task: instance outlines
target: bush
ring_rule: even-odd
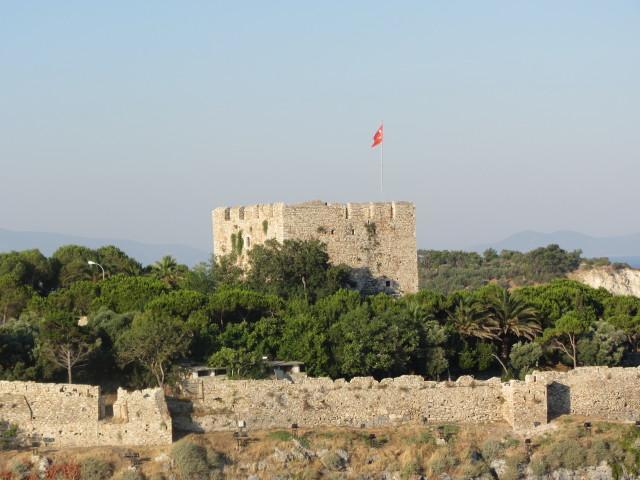
[[[427,465],[429,472],[432,476],[437,476],[455,467],[459,463],[459,459],[454,454],[450,448],[441,448],[436,450],[429,460]]]
[[[586,462],[586,452],[584,447],[574,440],[565,440],[556,444],[551,452],[547,455],[546,460],[553,470],[560,468],[575,469],[585,466]]]
[[[532,474],[536,477],[541,478],[547,478],[545,477],[549,472],[549,467],[547,463],[546,463],[544,459],[536,459],[531,461],[530,466]]]
[[[186,441],[182,441],[175,444],[171,452],[179,477],[183,480],[206,480],[209,476],[209,465],[207,459],[207,453],[206,449],[199,445]]]
[[[118,480],[144,480],[145,478],[141,473],[135,470],[129,469],[123,472],[118,478],[120,479]]]
[[[524,379],[524,376],[530,372],[534,366],[536,366],[542,355],[542,347],[537,343],[532,342],[524,343],[518,342],[513,346],[509,357],[512,368],[516,371],[520,379]]]
[[[31,470],[31,464],[24,462],[17,462],[12,465],[11,472],[13,473],[13,477],[17,480],[21,480],[26,479],[29,477]]]
[[[113,469],[112,465],[100,459],[90,457],[85,459],[80,463],[81,477],[84,480],[107,480],[111,478],[113,474]]]
[[[329,470],[340,471],[346,469],[347,462],[344,455],[339,454],[337,451],[330,451],[325,454],[321,459],[322,464]]]
[[[504,444],[501,441],[488,439],[484,442],[481,447],[481,452],[483,457],[488,461],[492,461],[498,458],[504,452],[505,448]]]

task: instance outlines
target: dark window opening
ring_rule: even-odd
[[[226,220],[230,220],[230,208],[226,208],[224,214],[224,219]]]
[[[391,285],[391,281],[387,280],[386,282],[385,280],[385,285],[386,287],[390,287]]]
[[[244,207],[240,207],[239,212],[239,218],[240,220],[244,220],[245,216],[245,211]]]

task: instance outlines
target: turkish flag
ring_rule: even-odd
[[[381,125],[377,130],[373,137],[373,141],[372,148],[382,143],[383,141],[383,125]]]

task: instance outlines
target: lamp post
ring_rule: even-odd
[[[105,277],[105,271],[103,267],[98,263],[94,261],[90,260],[86,263],[91,266],[95,265],[99,267],[102,271],[102,278],[104,281]]]

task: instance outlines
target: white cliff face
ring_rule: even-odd
[[[640,269],[625,268],[617,269],[608,266],[606,267],[600,267],[589,269],[580,269],[569,274],[569,278],[582,282],[594,288],[603,288],[615,295],[631,295],[640,297]]]

